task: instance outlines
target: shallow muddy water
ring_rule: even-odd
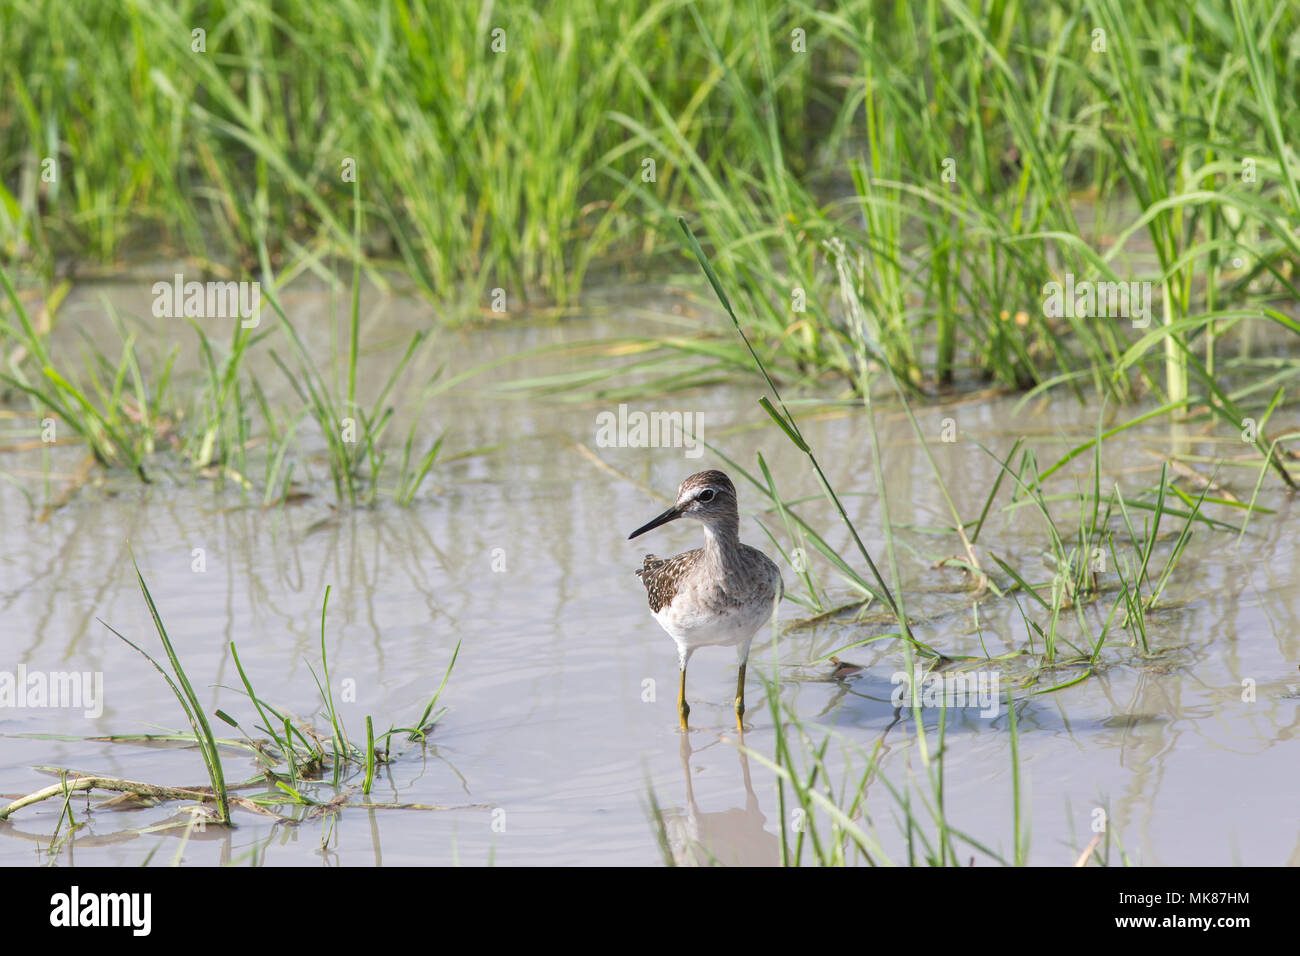
[[[102,673],[103,708],[0,708],[0,792],[7,800],[51,784],[43,765],[180,787],[207,783],[197,750],[95,741],[88,737],[189,729],[159,674],[99,622],[162,654],[130,563],[133,551],[201,701],[254,726],[229,647],[232,640],[260,697],[317,725],[321,601],[332,586],[325,629],[331,684],[351,738],[416,721],[460,642],[460,656],[440,703],[448,707],[425,747],[399,738],[394,761],[380,768],[369,802],[436,809],[347,808],[336,815],[286,809],[302,821],[291,827],[237,809],[233,831],[210,827],[181,844],[181,801],[141,810],[97,807],[104,795],[70,800],[81,828],[50,851],[62,800],[46,800],[0,824],[3,865],[164,863],[302,865],[445,864],[655,864],[662,861],[650,799],[662,809],[672,850],[682,860],[775,865],[779,814],[773,775],[760,759],[774,752],[763,677],[769,677],[815,739],[837,733],[827,758],[840,774],[859,772],[883,735],[881,773],[867,787],[868,822],[893,861],[906,862],[899,807],[883,780],[926,797],[910,717],[896,724],[893,675],[906,667],[897,641],[878,641],[839,655],[862,669],[836,681],[821,656],[889,627],[841,618],[791,629],[812,612],[786,600],[780,638],[756,641],[750,662],[747,758],[737,749],[730,707],[735,655],[721,648],[697,652],[688,675],[693,729],[684,741],[675,722],[675,648],[649,614],[635,569],[646,550],[668,555],[699,545],[699,526],[680,521],[630,543],[626,534],[656,514],[687,473],[727,465],[707,449],[599,446],[597,417],[620,404],[492,391],[516,378],[570,372],[606,359],[564,354],[504,364],[431,402],[429,432],[447,431],[446,454],[412,507],[336,510],[319,466],[304,502],[269,511],[178,470],[148,486],[117,476],[87,487],[39,524],[41,451],[7,453],[0,465],[38,497],[35,509],[13,482],[0,482],[0,671]],[[1029,863],[1068,864],[1090,840],[1098,807],[1107,813],[1113,854],[1144,864],[1300,864],[1300,592],[1298,504],[1268,477],[1245,536],[1198,526],[1159,606],[1148,615],[1148,648],[1107,646],[1097,673],[1070,688],[1025,699],[1017,711]],[[984,594],[974,614],[968,577],[933,560],[957,553],[946,504],[906,417],[889,405],[877,414],[905,599],[921,640],[953,655],[1000,655],[1030,644],[1016,600]],[[1017,397],[967,397],[917,412],[960,515],[977,518],[999,469],[976,441],[1002,456],[1024,435],[1043,467],[1096,433],[1099,410],[1060,395],[1015,409]],[[737,377],[734,384],[626,401],[629,411],[684,411],[700,416],[702,438],[755,474],[761,451],[786,498],[851,561],[851,544],[805,461],[756,406],[762,381]],[[948,710],[944,793],[951,823],[999,854],[1012,854],[1012,769],[1008,715]],[[866,419],[860,406],[800,405],[801,427],[883,571],[887,566]],[[446,333],[416,370],[414,380],[540,345],[682,329],[683,316],[655,322],[640,313]],[[1243,447],[1218,426],[1160,423],[1106,441],[1102,489],[1118,481],[1127,497],[1155,484],[1170,451],[1232,457]],[[976,546],[982,563],[1004,583],[988,553],[1048,580],[1046,527],[1030,506],[1012,509],[1005,481]],[[432,320],[421,306],[390,299],[367,312],[365,382],[377,380],[409,330]],[[779,558],[758,520],[788,549],[795,546],[756,490],[736,474],[744,540]],[[1066,495],[1089,481],[1090,453],[1051,478],[1049,489]],[[50,457],[56,491],[77,468],[82,449],[58,447]],[[97,338],[98,297],[80,291],[69,314]],[[840,604],[854,597],[811,549],[809,564]],[[1218,480],[1247,500],[1258,472],[1228,466]],[[288,301],[297,319],[325,313],[327,297],[303,293]],[[224,754],[227,781],[251,778],[255,762],[234,749]],[[178,376],[194,366],[192,333],[179,332]],[[1109,590],[1083,612],[1097,630],[1115,596]],[[149,313],[133,290],[112,290],[124,312]],[[264,385],[287,402],[281,374],[266,362]],[[1062,503],[1062,530],[1078,527],[1077,505]],[[308,321],[309,341],[328,342],[325,321]],[[1020,594],[1024,614],[1043,625],[1043,609]],[[799,577],[783,562],[786,590],[801,593]],[[339,792],[325,781],[310,793],[325,802]],[[361,804],[360,769],[343,782]],[[1020,664],[990,663],[1009,682]],[[1237,524],[1241,515],[1216,507],[1210,515]],[[1137,413],[1107,408],[1108,424]],[[1076,674],[1044,675],[1040,688]],[[1161,568],[1173,538],[1155,549]]]

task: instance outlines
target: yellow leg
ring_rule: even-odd
[[[686,678],[686,670],[684,662],[680,670],[678,704],[680,729],[683,731],[688,731],[688,720],[690,708],[685,698]]]
[[[742,719],[745,711],[744,694],[746,667],[746,661],[741,661],[739,666],[735,702],[735,712],[738,731],[743,734],[743,726]]]

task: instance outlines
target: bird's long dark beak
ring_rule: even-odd
[[[672,507],[629,535],[628,540],[633,539],[640,535],[681,517],[681,513],[676,507]]]

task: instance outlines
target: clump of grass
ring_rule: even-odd
[[[1103,397],[1126,401],[1152,391],[1177,412],[1207,402],[1230,428],[1240,429],[1247,414],[1238,406],[1255,382],[1235,391],[1217,379],[1229,333],[1261,322],[1294,335],[1300,327],[1281,305],[1297,299],[1299,165],[1283,144],[1277,104],[1299,93],[1284,43],[1297,27],[1296,11],[1282,2],[1260,11],[1236,0],[1218,5],[1212,26],[1167,2],[1136,8],[1107,0],[1086,16],[1072,3],[972,9],[948,0],[882,11],[862,1],[797,11],[822,62],[842,66],[831,131],[821,155],[823,176],[849,175],[853,191],[814,199],[815,176],[791,174],[797,144],[782,139],[772,100],[808,72],[793,63],[767,72],[757,89],[736,75],[710,24],[697,22],[718,77],[706,100],[715,110],[733,112],[751,145],[732,171],[720,170],[708,151],[675,129],[672,111],[659,102],[652,120],[617,117],[643,145],[672,155],[702,235],[715,237],[712,260],[727,287],[735,290],[759,342],[815,373],[838,372],[860,389],[859,366],[884,367],[908,391],[980,376],[1012,389],[1092,388]],[[1153,292],[1147,317],[1130,301],[1118,315],[1048,314],[1045,285],[1068,274],[1090,283],[1145,283]],[[641,191],[648,218],[668,232],[671,204]],[[781,18],[757,13],[747,28],[760,37]],[[1269,376],[1293,380],[1300,368],[1294,361]],[[1145,235],[1154,254],[1138,247]]]
[[[351,385],[346,396],[336,397],[299,336],[272,295],[270,299],[274,305],[297,358],[297,369],[292,371],[280,356],[273,352],[272,357],[317,425],[325,441],[330,475],[338,501],[353,505],[363,502],[372,505],[377,499],[389,453],[381,443],[395,409],[386,403],[392,390],[428,335],[427,331],[416,332],[384,383],[373,407],[369,412],[357,402],[354,389],[357,354],[356,330],[358,318],[354,302],[350,323],[353,333],[347,360]],[[441,446],[441,438],[437,439],[425,453],[416,459],[411,454],[418,422],[413,422],[404,445],[397,481],[396,500],[409,505],[432,466]]]
[[[952,823],[945,802],[944,760],[952,744],[947,743],[947,711],[941,707],[934,728],[926,727],[920,703],[914,704],[911,746],[919,757],[920,779],[895,784],[881,765],[887,736],[901,723],[896,721],[884,731],[869,753],[834,731],[812,732],[782,700],[778,687],[769,684],[768,700],[776,741],[773,758],[748,750],[749,755],[769,768],[776,779],[780,824],[780,863],[785,866],[897,865],[964,866],[972,859],[972,851],[1002,865],[1025,865],[1028,856],[1029,826],[1021,801],[1016,704],[1007,696],[1006,707],[1012,771],[1011,852],[1002,853]],[[874,821],[886,815],[880,810],[868,811],[870,792],[884,788],[906,857],[892,858]],[[828,753],[833,743],[843,750],[844,765],[835,773]]]
[[[1090,489],[1068,494],[1045,495],[1035,456],[1025,449],[1016,468],[1010,465],[1022,443],[1017,441],[1008,455],[997,463],[1013,483],[1012,500],[1007,510],[1031,505],[1042,518],[1049,545],[1042,556],[1053,572],[1047,583],[1029,583],[1036,575],[1020,571],[995,553],[990,557],[1009,579],[997,590],[1000,595],[1026,595],[1046,616],[1045,626],[1032,619],[1016,600],[1029,637],[1028,653],[1035,654],[1034,634],[1043,642],[1035,670],[1075,665],[1083,667],[1078,675],[1045,690],[1057,690],[1084,680],[1098,663],[1114,627],[1132,632],[1128,644],[1140,644],[1144,653],[1151,653],[1145,615],[1156,605],[1167,586],[1197,524],[1212,530],[1233,531],[1234,526],[1201,513],[1214,479],[1210,479],[1195,500],[1171,483],[1166,463],[1154,488],[1127,497],[1116,483],[1108,494],[1101,492],[1101,442],[1096,443]],[[1182,525],[1155,578],[1153,557],[1165,523],[1182,519]],[[1099,632],[1094,633],[1084,608],[1103,599],[1108,591],[1115,591],[1112,605]],[[1072,611],[1078,635],[1072,640],[1064,636],[1063,623]],[[995,485],[986,502],[973,538],[977,537],[997,491]],[[1074,534],[1064,531],[1061,524],[1072,509],[1078,524]],[[1215,502],[1228,506],[1246,507],[1238,502],[1220,498]],[[1135,525],[1133,512],[1144,513],[1140,532]],[[1123,549],[1117,532],[1127,532],[1128,550]],[[1177,499],[1185,506],[1181,511],[1171,499]]]
[[[162,676],[184,711],[206,767],[219,810],[219,823],[229,826],[231,822],[229,799],[220,753],[207,716],[187,677],[165,628],[161,616],[133,557],[133,565],[139,587],[148,607],[155,627],[171,667],[172,675],[168,674],[151,655],[115,629],[105,623],[109,630],[147,659]]]
[[[154,449],[155,423],[162,417],[160,397],[167,392],[171,363],[165,363],[152,390],[146,387],[136,355],[136,339],[117,324],[122,337],[122,353],[115,366],[107,356],[93,353],[85,363],[83,382],[58,367],[18,295],[6,270],[0,265],[0,279],[17,325],[0,313],[0,338],[7,337],[17,343],[36,366],[31,376],[18,364],[10,364],[9,371],[0,371],[0,379],[29,397],[40,412],[50,413],[82,439],[100,465],[127,467],[146,482],[145,461]]]
[[[254,402],[261,412],[268,435],[277,436],[276,421],[255,377],[246,382],[243,370],[250,350],[269,334],[269,329],[256,333],[239,323],[234,324],[230,344],[221,354],[199,322],[189,319],[197,336],[202,365],[206,377],[204,393],[196,408],[197,422],[186,432],[185,455],[196,470],[214,469],[219,479],[232,476],[242,487],[249,487],[248,447],[253,440],[252,406]],[[272,441],[267,457],[265,485],[267,497],[282,483],[278,480],[288,447],[288,440]]]
[[[0,255],[25,258],[44,272],[68,253],[110,264],[148,235],[194,260],[252,263],[263,239],[275,257],[301,249],[357,251],[342,213],[349,191],[345,171],[354,171],[376,213],[364,247],[375,260],[394,261],[428,294],[459,314],[484,311],[491,289],[502,288],[514,303],[531,297],[565,301],[578,290],[595,255],[634,250],[642,241],[624,201],[642,185],[642,159],[658,159],[661,171],[649,188],[666,196],[675,188],[666,157],[633,152],[610,112],[642,116],[649,97],[623,65],[632,58],[691,137],[734,154],[746,141],[701,108],[699,81],[713,63],[694,23],[698,14],[716,36],[730,34],[749,5],[728,3],[693,11],[677,0],[634,9],[581,0],[536,5],[510,1],[479,9],[448,1],[374,6],[361,0],[342,0],[325,10],[308,0],[253,0],[133,8],[91,3],[74,22],[63,22],[50,0],[21,0],[0,10],[6,82],[14,103],[0,121]],[[783,117],[799,116],[815,90],[797,77],[775,94]],[[750,42],[732,67],[754,86],[768,73]],[[194,28],[202,28],[205,49],[195,49]],[[797,124],[783,119],[784,135],[793,135]]]
[[[358,365],[360,354],[360,294],[361,262],[359,257],[353,259],[352,286],[347,330],[346,383],[343,393],[336,398],[324,375],[280,305],[273,290],[267,294],[298,360],[298,371],[293,373],[274,350],[271,355],[316,423],[326,442],[331,477],[339,500],[354,505],[362,499],[371,504],[376,500],[388,453],[382,446],[382,438],[395,410],[385,403],[408,365],[429,336],[428,330],[417,331],[382,385],[370,412],[361,406],[357,397]],[[403,451],[395,495],[399,503],[409,504],[433,465],[442,443],[441,437],[417,460],[411,454],[418,421],[412,421]],[[354,241],[359,244],[363,224],[359,188],[354,190]],[[258,248],[264,276],[272,278],[269,256],[264,242]]]
[[[424,741],[444,712],[435,710],[455,665],[461,645],[458,641],[439,686],[415,723],[408,727],[391,727],[381,735],[374,734],[372,715],[366,715],[366,737],[364,746],[355,745],[349,737],[342,717],[335,706],[326,650],[326,616],[330,591],[327,587],[321,610],[320,675],[311,667],[321,698],[323,713],[329,732],[324,734],[313,730],[306,734],[288,715],[270,704],[256,693],[232,641],[231,650],[245,693],[257,712],[260,723],[254,724],[254,729],[269,736],[269,743],[259,751],[264,755],[264,772],[282,793],[301,803],[312,803],[302,792],[302,781],[330,772],[333,787],[339,787],[345,774],[360,767],[364,772],[363,791],[369,794],[376,766],[391,761],[391,742],[395,735],[406,734],[409,741]],[[223,715],[224,720],[243,731],[233,719]],[[265,799],[274,805],[275,793]]]
[[[389,401],[410,363],[429,339],[429,330],[417,331],[383,381],[370,409],[358,400],[360,260],[355,264],[344,364],[345,385],[331,386],[331,366],[310,351],[272,293],[268,296],[279,317],[279,326],[255,330],[235,321],[229,342],[222,346],[193,318],[202,382],[190,401],[182,402],[171,374],[181,346],[174,346],[166,356],[147,363],[141,337],[105,305],[122,344],[116,363],[87,338],[82,375],[71,374],[67,358],[50,347],[47,332],[39,331],[2,266],[0,274],[12,320],[0,306],[0,339],[8,335],[17,345],[8,370],[0,370],[0,380],[28,397],[39,420],[50,418],[82,441],[101,467],[129,469],[145,482],[154,468],[167,466],[157,454],[176,455],[191,474],[212,477],[219,486],[232,480],[244,495],[259,493],[264,507],[290,498],[295,472],[303,474],[299,427],[304,416],[315,421],[326,443],[329,471],[337,498],[344,505],[375,504],[383,494],[403,506],[412,504],[436,464],[444,439],[440,435],[421,450],[416,444],[422,424],[419,413],[444,386],[435,374],[418,395],[405,441],[394,450],[386,432],[396,411]],[[276,409],[268,399],[251,363],[263,350],[283,372],[302,406]],[[277,330],[289,344],[292,359],[286,361],[273,346]],[[454,381],[470,378],[476,369],[464,369]]]
[[[170,674],[152,655],[104,621],[104,627],[147,659],[160,673],[185,713],[193,733],[110,737],[114,742],[169,741],[194,743],[200,750],[211,784],[210,792],[60,771],[60,784],[19,800],[3,808],[2,820],[17,809],[53,796],[67,796],[73,790],[105,789],[165,800],[185,799],[216,802],[218,824],[232,826],[231,804],[260,813],[288,805],[319,808],[326,806],[310,796],[304,784],[329,772],[332,787],[339,788],[350,774],[362,773],[362,793],[370,794],[377,767],[393,760],[392,737],[404,733],[409,741],[425,741],[446,709],[435,710],[454,668],[461,644],[457,643],[441,682],[415,723],[375,735],[372,715],[366,715],[365,746],[352,743],[334,703],[326,653],[325,632],[329,587],[321,606],[321,677],[312,669],[321,697],[327,730],[322,732],[271,705],[255,692],[232,641],[229,647],[245,692],[258,715],[252,729],[268,735],[261,739],[249,736],[236,718],[218,708],[213,715],[240,732],[243,739],[218,738],[175,650],[143,576],[136,565],[136,577],[170,666]],[[251,781],[228,785],[219,748],[240,748],[256,759],[261,769]],[[233,792],[269,782],[275,786],[271,791],[244,797]],[[327,805],[336,809],[342,805],[336,800]]]

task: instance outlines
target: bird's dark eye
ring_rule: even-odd
[[[697,500],[703,503],[706,503],[712,501],[715,495],[714,491],[710,489],[706,489],[697,496]]]

